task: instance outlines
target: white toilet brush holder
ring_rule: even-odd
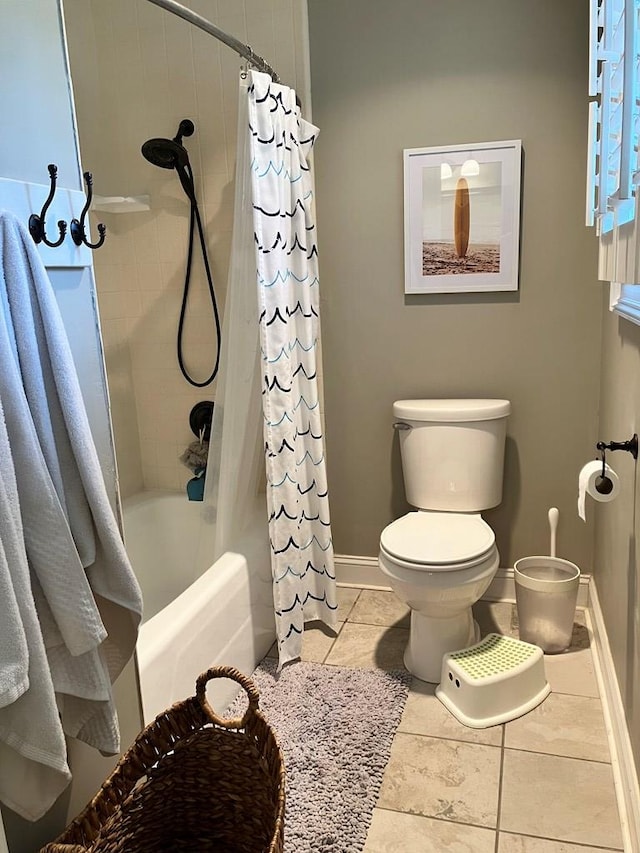
[[[473,646],[446,654],[443,658],[440,683],[436,689],[436,696],[461,723],[472,728],[485,728],[509,721],[526,713],[542,702],[551,691],[545,676],[543,653],[539,647],[513,638],[492,633]]]

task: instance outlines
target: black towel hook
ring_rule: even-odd
[[[87,186],[87,196],[86,203],[80,215],[80,220],[74,218],[71,222],[70,231],[73,241],[78,246],[85,245],[91,249],[97,249],[101,247],[105,240],[106,226],[100,222],[97,227],[100,236],[96,243],[90,243],[87,238],[85,230],[85,220],[92,200],[93,192],[93,177],[89,171],[82,173]]]
[[[35,243],[38,244],[42,242],[49,247],[54,248],[60,246],[65,238],[67,227],[67,223],[62,220],[58,220],[59,238],[57,241],[53,242],[47,238],[45,230],[45,219],[47,211],[53,199],[56,190],[57,174],[57,166],[49,163],[48,168],[50,179],[50,189],[49,194],[43,206],[40,214],[32,214],[29,219],[28,224],[29,231]]]

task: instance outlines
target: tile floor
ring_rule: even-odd
[[[571,647],[565,654],[545,657],[545,670],[553,692],[541,705],[523,717],[499,726],[480,730],[463,727],[434,696],[434,687],[414,678],[400,725],[395,737],[364,853],[612,853],[623,849],[608,743],[586,626],[578,613]],[[337,635],[322,627],[309,627],[304,635],[303,659],[331,665],[400,668],[410,622],[407,609],[389,592],[341,588]],[[515,604],[480,602],[474,610],[483,635],[492,631],[518,637]]]

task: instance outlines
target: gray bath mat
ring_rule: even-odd
[[[284,754],[287,782],[287,795],[285,821],[285,853],[356,853],[363,850],[393,738],[406,701],[411,677],[406,671],[388,672],[337,667],[304,662],[288,664],[278,676],[276,660],[265,659],[251,676],[260,693],[260,708],[274,729]],[[242,695],[229,710],[230,716],[246,705],[246,698]]]

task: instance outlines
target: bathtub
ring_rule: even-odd
[[[193,695],[197,676],[213,664],[231,665],[249,675],[269,649],[275,638],[269,545],[264,499],[251,509],[240,541],[209,566],[197,565],[200,543],[202,502],[189,502],[182,493],[148,491],[125,500],[123,506],[125,539],[131,562],[143,592],[145,612],[136,650],[144,721],[148,722],[174,702]],[[234,682],[218,681],[209,695],[219,711],[225,709],[238,692]]]

